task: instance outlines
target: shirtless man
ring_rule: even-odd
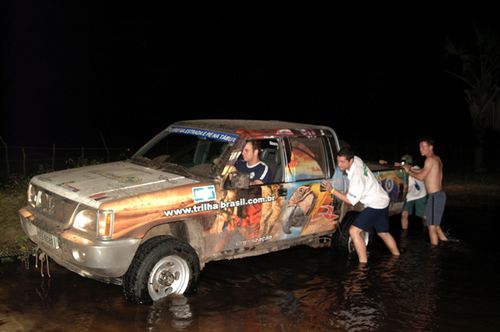
[[[435,155],[433,150],[434,146],[434,140],[430,138],[424,138],[420,140],[419,147],[421,155],[426,157],[425,163],[423,168],[419,170],[411,169],[411,165],[403,165],[405,171],[411,176],[424,182],[428,194],[428,198],[425,213],[431,245],[438,245],[440,241],[449,241],[441,228],[441,220],[443,215],[446,202],[446,194],[442,189],[443,165],[439,156]]]

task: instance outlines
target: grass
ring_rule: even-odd
[[[465,184],[467,183],[477,185],[500,186],[500,171],[478,172],[454,172],[449,172],[444,174],[445,183],[456,184]]]
[[[448,199],[449,204],[459,204],[462,206],[486,206],[491,205],[494,201],[498,202],[500,199],[500,172],[477,173],[471,172],[469,173],[454,173],[446,174],[443,183],[443,188],[450,199]]]
[[[2,230],[2,236],[0,236],[0,257],[14,256],[26,252],[31,245],[31,242],[22,230],[17,212],[26,202],[26,186],[17,188],[13,188],[9,186],[3,186],[0,190],[0,208],[2,212],[0,215],[0,226]]]

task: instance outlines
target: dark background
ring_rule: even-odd
[[[198,7],[182,8],[144,4],[98,4],[56,1],[5,1],[0,9],[2,36],[1,61],[1,115],[0,136],[11,145],[100,146],[104,137],[108,146],[126,146],[135,149],[172,122],[183,119],[214,118],[271,119],[329,125],[335,129],[339,137],[351,143],[358,155],[368,159],[395,159],[405,152],[418,156],[418,139],[427,134],[437,140],[436,150],[447,162],[464,167],[472,148],[471,122],[460,81],[444,71],[459,68],[457,63],[445,56],[444,44],[447,37],[460,45],[469,41],[478,27],[500,32],[497,8],[476,3],[459,3],[398,5],[336,3],[326,7],[308,5],[256,6],[250,3],[240,7]]]

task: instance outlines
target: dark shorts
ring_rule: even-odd
[[[389,232],[389,224],[388,207],[382,209],[366,208],[358,215],[356,219],[353,223],[353,225],[367,232],[371,231],[374,227],[377,233]]]
[[[425,215],[426,219],[426,224],[427,226],[431,225],[440,226],[446,202],[446,195],[444,191],[440,191],[428,195],[428,198],[427,202]]]
[[[425,218],[425,213],[427,198],[426,196],[423,197],[415,200],[409,201],[405,201],[404,205],[403,210],[408,212],[411,215],[415,215],[421,218]]]

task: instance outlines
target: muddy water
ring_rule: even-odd
[[[397,219],[391,220],[391,226],[402,250],[401,258],[392,258],[379,240],[370,248],[369,265],[362,267],[358,266],[355,257],[349,258],[327,249],[295,248],[281,252],[247,259],[209,263],[201,273],[197,291],[189,296],[169,298],[149,306],[127,304],[123,299],[120,287],[83,278],[52,263],[50,267],[51,278],[41,277],[39,270],[35,270],[33,262],[28,270],[19,262],[0,265],[0,331],[264,331],[500,331],[500,275],[497,271],[500,261],[497,236],[500,230],[498,219],[500,208],[485,206],[479,209],[450,206],[445,217],[453,236],[462,240],[458,243],[450,243],[437,248],[430,248],[426,235],[415,220],[408,234],[400,234]]]

